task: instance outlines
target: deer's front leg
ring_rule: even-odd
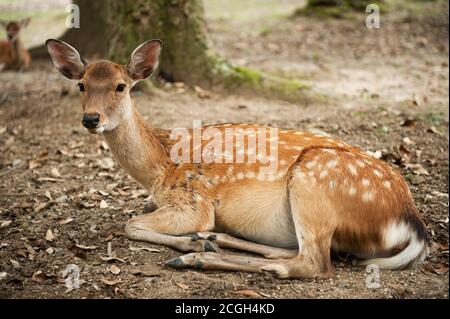
[[[220,250],[216,244],[208,240],[196,240],[188,236],[183,237],[182,235],[195,232],[211,230],[214,226],[214,218],[213,211],[207,207],[200,207],[193,209],[183,209],[179,207],[164,207],[156,210],[152,213],[134,217],[126,223],[125,232],[128,238],[134,240],[145,241],[156,244],[167,246],[180,251],[187,252],[196,251],[194,252],[207,251],[219,252]]]

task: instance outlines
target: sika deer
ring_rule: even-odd
[[[7,36],[7,40],[0,40],[0,71],[5,69],[16,70],[21,70],[29,67],[31,60],[30,54],[23,44],[20,38],[20,33],[21,29],[27,27],[32,18],[27,18],[19,21],[12,21],[8,22],[4,21],[0,21],[0,25],[5,28]]]
[[[85,64],[76,50],[67,43],[49,39],[46,43],[56,68],[69,79],[77,80],[83,112],[82,124],[92,133],[103,134],[115,158],[127,172],[151,193],[158,209],[152,213],[134,217],[126,223],[125,232],[130,239],[165,245],[184,252],[194,252],[169,260],[166,265],[177,268],[187,267],[258,272],[267,271],[280,278],[326,277],[331,275],[330,250],[349,252],[361,259],[363,264],[377,263],[382,268],[395,269],[416,265],[426,257],[428,244],[427,230],[415,206],[407,185],[399,173],[382,161],[369,156],[359,149],[335,139],[294,130],[281,130],[267,139],[279,143],[270,149],[276,154],[276,168],[268,173],[259,157],[255,163],[229,163],[230,154],[224,156],[228,161],[200,162],[193,161],[196,146],[207,147],[209,137],[196,138],[194,130],[189,131],[183,142],[189,147],[188,161],[174,162],[171,155],[176,144],[168,138],[170,132],[154,128],[145,122],[131,101],[130,90],[136,82],[149,77],[157,67],[161,48],[160,40],[147,41],[134,50],[128,65],[121,65],[108,61]],[[266,138],[271,128],[254,124],[219,124],[201,128],[203,133],[215,129],[214,136],[225,139],[231,128],[244,134],[244,142],[234,144],[231,154],[242,154],[248,159],[256,154],[250,147],[250,138],[255,138],[254,130],[259,130],[258,141]],[[218,247],[238,249],[262,255],[267,258],[260,258],[222,253]]]

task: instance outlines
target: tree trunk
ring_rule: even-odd
[[[203,4],[200,0],[73,0],[80,7],[80,28],[68,30],[60,39],[75,47],[83,57],[88,59],[93,56],[107,58],[119,63],[127,63],[132,52],[138,45],[150,39],[160,39],[164,42],[159,69],[159,75],[167,81],[180,81],[185,82],[189,85],[203,85],[208,86],[218,84],[228,87],[243,87],[270,95],[277,92],[283,95],[304,95],[300,90],[306,87],[303,83],[295,80],[288,80],[262,74],[256,71],[233,66],[210,50],[206,29]],[[34,56],[39,55],[39,49],[34,51]]]

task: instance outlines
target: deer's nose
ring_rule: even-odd
[[[99,123],[100,117],[101,116],[97,113],[93,114],[84,114],[82,118],[82,123],[85,128],[92,129],[97,127]]]

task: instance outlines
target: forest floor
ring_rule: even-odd
[[[431,253],[424,264],[417,269],[398,271],[381,271],[381,289],[367,289],[365,268],[354,266],[346,256],[338,256],[333,260],[334,274],[329,280],[279,280],[268,275],[214,271],[176,270],[163,267],[164,261],[181,253],[165,247],[127,240],[124,235],[124,223],[132,216],[141,214],[147,195],[113,160],[101,137],[88,134],[80,124],[81,111],[73,84],[61,76],[48,61],[37,61],[30,70],[19,74],[11,72],[0,73],[0,298],[234,298],[238,297],[285,298],[449,298],[448,266],[448,180],[449,166],[448,91],[449,87],[448,42],[448,3],[432,4],[426,2],[420,10],[401,10],[382,15],[382,28],[370,30],[364,26],[364,16],[343,20],[306,17],[289,18],[284,14],[268,17],[272,10],[263,10],[247,19],[235,19],[231,16],[220,16],[221,8],[207,8],[209,30],[214,48],[234,63],[289,77],[305,79],[318,91],[326,94],[327,98],[315,103],[303,104],[259,97],[249,92],[240,94],[215,91],[196,91],[181,84],[165,84],[153,94],[132,93],[137,107],[153,125],[164,128],[192,127],[192,120],[201,119],[204,124],[223,122],[255,122],[281,127],[325,132],[372,152],[379,151],[390,164],[401,170],[409,185],[419,210],[423,213],[431,238]],[[81,287],[68,292],[61,274],[70,263],[80,267]],[[256,1],[249,1],[255,8],[265,7]],[[289,8],[297,1],[283,1]],[[241,13],[250,12],[252,7],[240,9]]]

